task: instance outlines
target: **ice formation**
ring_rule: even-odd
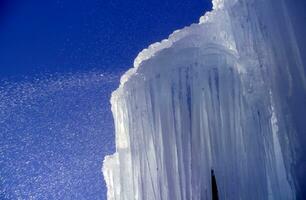
[[[213,11],[207,13],[201,18],[199,23],[174,32],[169,38],[142,51],[135,60],[134,67],[122,76],[120,86],[113,94],[111,99],[116,131],[116,154],[105,157],[103,171],[108,188],[108,199],[138,200],[165,199],[172,200],[211,199],[211,170],[214,169],[220,199],[252,199],[256,200],[273,199],[277,200],[302,198],[302,176],[295,170],[305,166],[304,148],[301,144],[306,139],[302,134],[305,129],[304,122],[293,120],[306,114],[306,82],[302,56],[294,34],[294,28],[290,21],[290,15],[283,0],[213,0]]]

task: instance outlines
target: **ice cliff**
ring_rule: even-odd
[[[303,143],[305,142],[305,124],[301,118],[306,114],[306,85],[304,61],[306,57],[301,54],[301,48],[295,36],[296,27],[290,21],[293,12],[288,9],[284,0],[213,0],[213,11],[207,13],[201,18],[199,23],[174,32],[169,38],[158,43],[153,44],[141,52],[135,60],[134,67],[123,75],[119,88],[113,92],[111,100],[116,130],[116,153],[104,159],[103,171],[108,189],[108,199],[137,200],[188,200],[211,199],[211,169],[214,169],[220,199],[239,200],[260,200],[303,199],[303,182],[306,168]]]

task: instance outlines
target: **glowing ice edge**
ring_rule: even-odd
[[[120,80],[120,84],[119,88],[123,87],[123,86],[133,75],[137,73],[138,68],[140,67],[143,62],[153,57],[159,52],[165,49],[170,48],[173,44],[191,33],[194,29],[194,27],[199,26],[197,25],[202,24],[210,22],[214,19],[215,13],[214,15],[214,10],[217,10],[224,9],[224,1],[222,0],[214,0],[212,1],[213,5],[213,10],[212,12],[208,12],[203,16],[200,19],[198,24],[193,24],[182,29],[179,29],[175,31],[171,34],[169,35],[168,39],[165,39],[160,42],[157,42],[152,44],[147,48],[142,50],[137,56],[134,61],[134,66],[130,69],[122,76]],[[232,46],[231,49],[233,49]]]

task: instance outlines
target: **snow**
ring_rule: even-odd
[[[297,138],[302,134],[298,131],[304,125],[294,122],[294,117],[301,116],[304,110],[296,111],[294,106],[287,100],[300,100],[306,97],[305,90],[301,89],[305,84],[305,75],[301,56],[290,19],[283,1],[277,1],[233,0],[213,0],[213,10],[201,17],[199,23],[174,32],[168,39],[151,45],[140,53],[134,63],[134,67],[122,76],[119,88],[113,92],[111,101],[116,130],[116,153],[105,158],[103,172],[108,188],[108,199],[211,199],[211,168],[215,173],[220,199],[295,199],[300,191],[300,183],[294,170],[299,164],[296,159],[299,155]],[[302,153],[304,147],[299,147]]]

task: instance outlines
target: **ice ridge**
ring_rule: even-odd
[[[306,125],[293,122],[294,117],[303,114],[303,107],[299,112],[288,101],[296,102],[306,97],[305,90],[301,89],[305,76],[302,65],[303,60],[293,34],[293,28],[286,13],[285,1],[241,0],[213,0],[213,10],[201,17],[199,23],[174,32],[168,39],[151,45],[137,56],[131,69],[122,76],[119,88],[113,92],[111,100],[116,132],[116,153],[105,158],[103,166],[103,173],[108,189],[108,199],[136,199],[147,200],[172,199],[183,200],[211,199],[211,170],[214,170],[220,199],[278,199],[296,199],[301,193],[301,183],[295,169],[302,165],[296,158],[303,155],[294,149],[303,150],[298,141],[301,136],[299,130]]]

